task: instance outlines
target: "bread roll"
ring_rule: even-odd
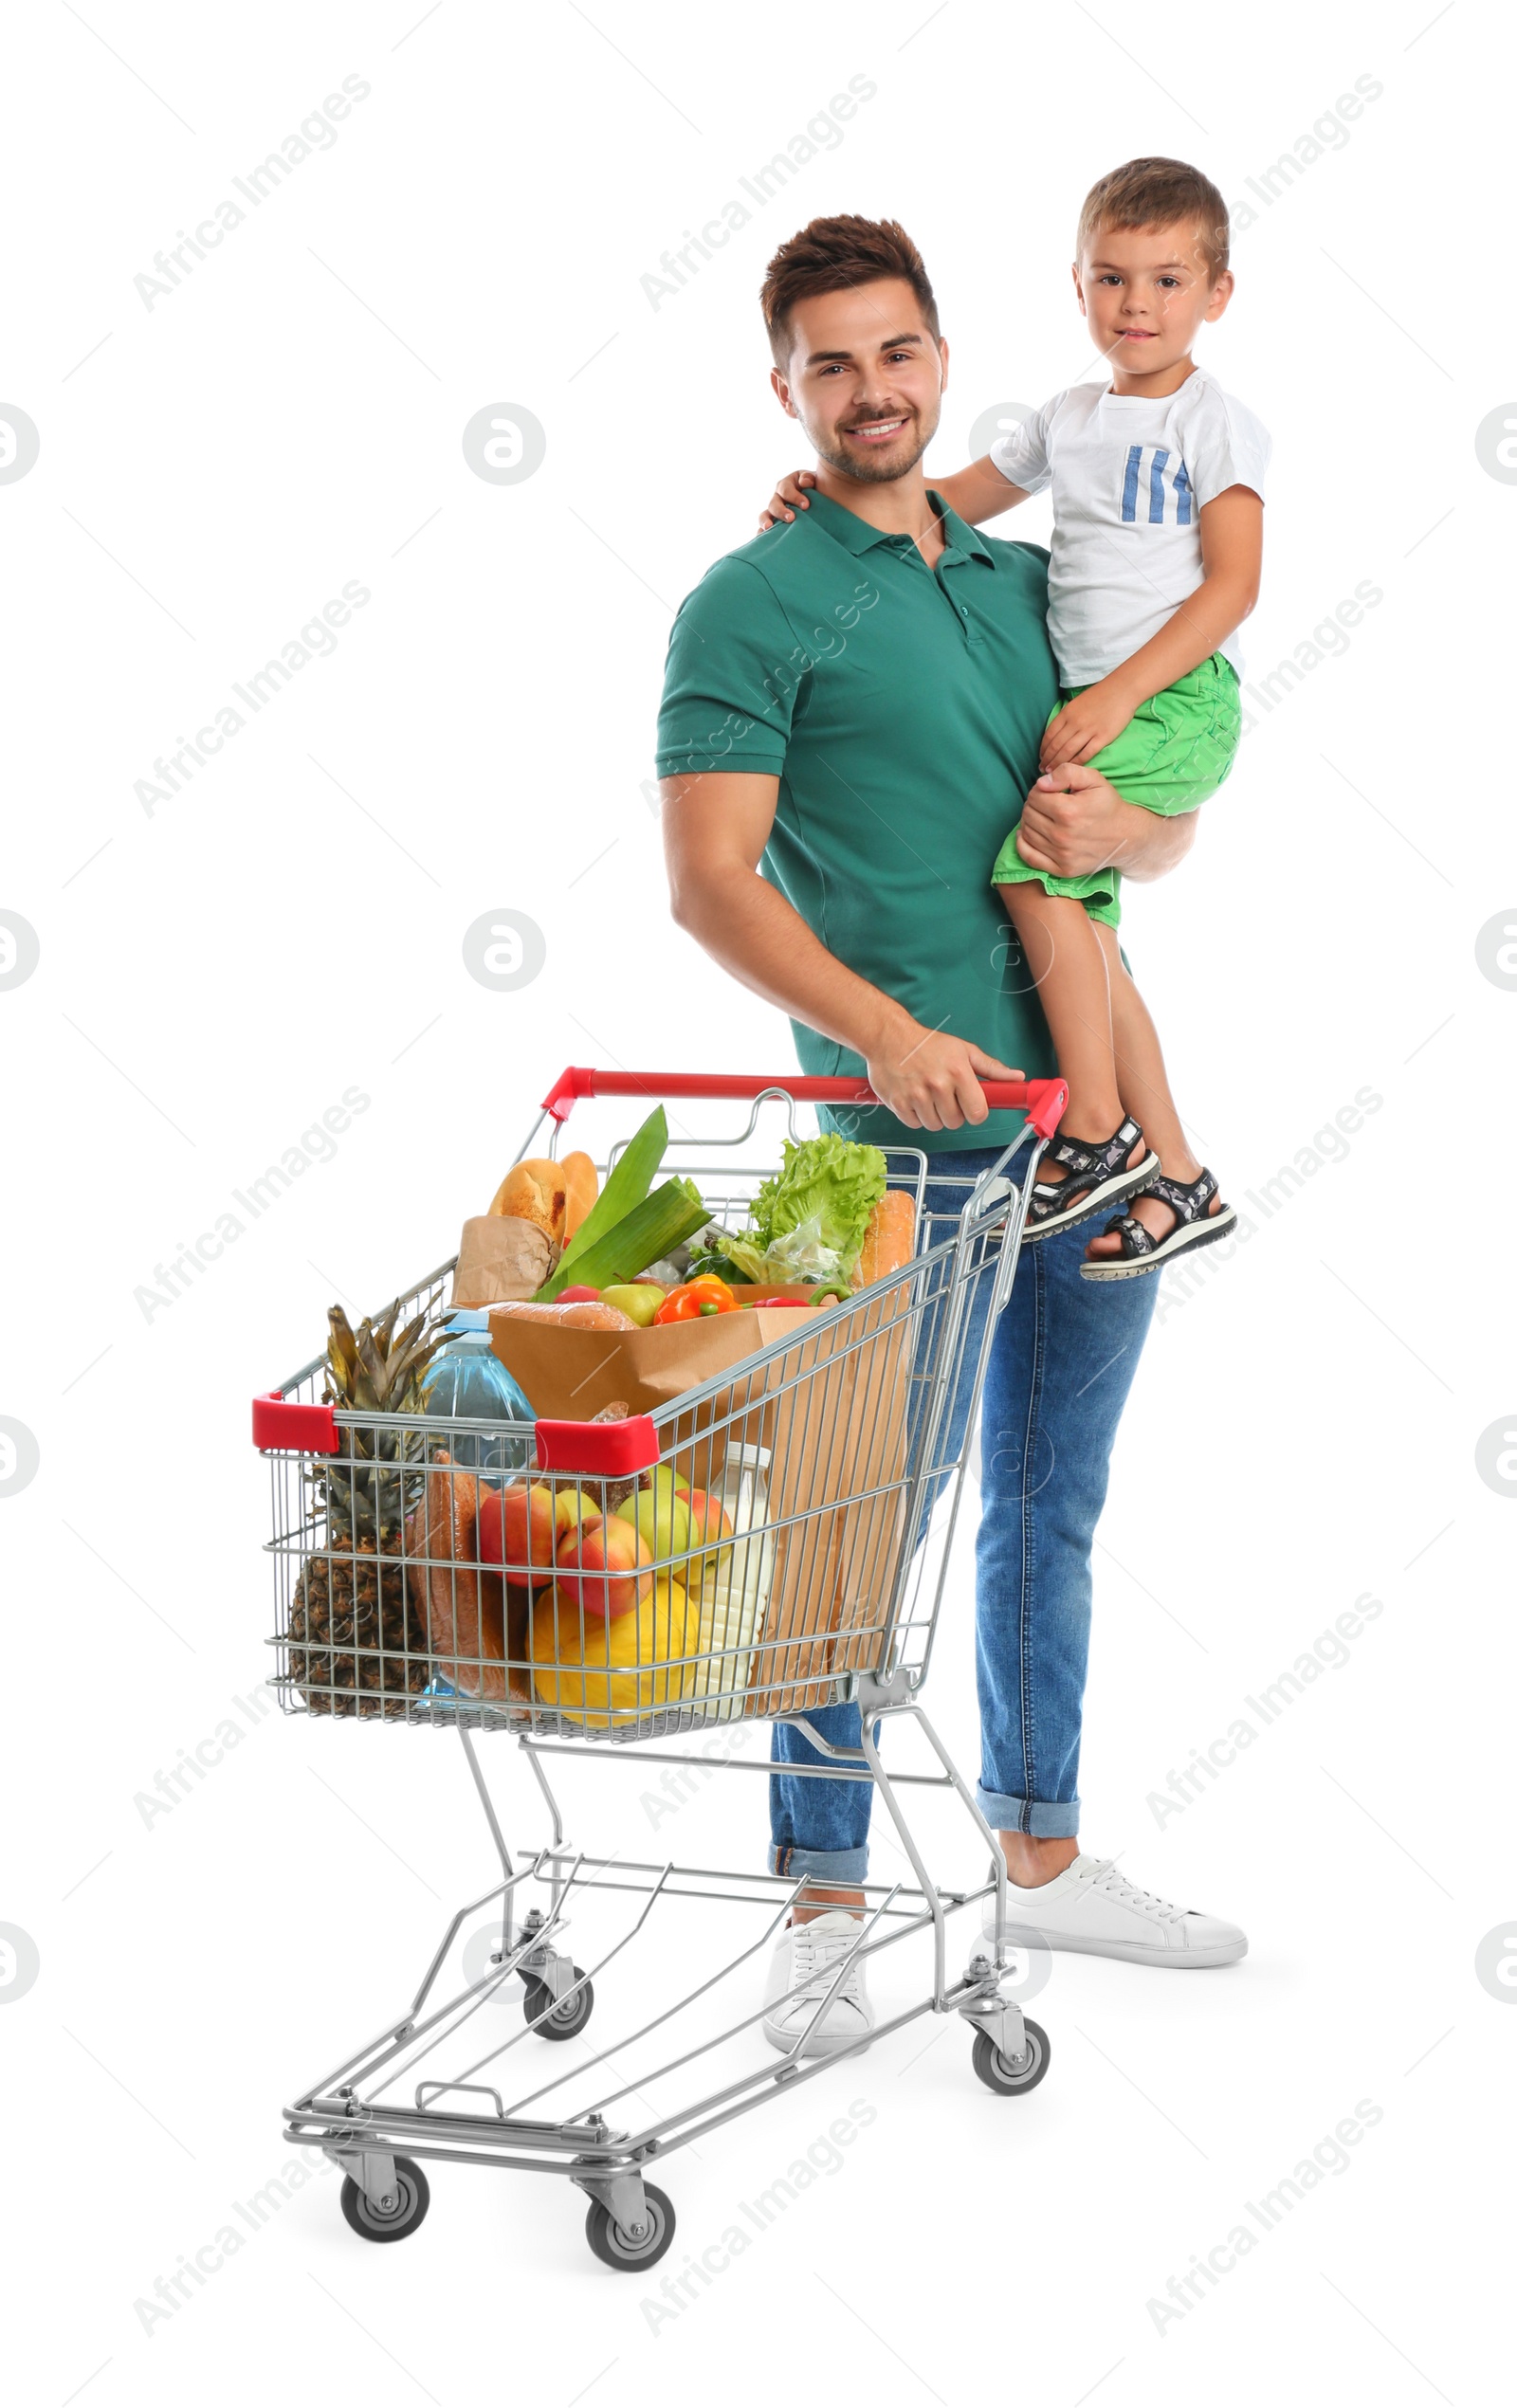
[[[529,1302],[507,1302],[491,1306],[491,1319],[506,1317],[565,1327],[628,1332],[635,1329],[638,1325],[620,1309],[599,1303],[583,1301],[570,1304],[537,1304]]]
[[[863,1288],[903,1268],[911,1260],[915,1239],[915,1204],[909,1190],[892,1189],[873,1208],[859,1260],[856,1284]]]
[[[561,1167],[566,1182],[565,1243],[572,1238],[597,1199],[599,1192],[598,1177],[593,1159],[584,1152],[573,1152],[563,1158]]]
[[[447,1469],[450,1457],[442,1452],[428,1474],[424,1495],[406,1523],[406,1553],[414,1595],[425,1615],[437,1673],[467,1697],[499,1700],[506,1694],[503,1585],[500,1576],[480,1570],[477,1529],[479,1482],[473,1474]]]
[[[506,1174],[489,1208],[491,1214],[519,1217],[539,1225],[557,1248],[564,1243],[567,1186],[563,1166],[544,1157],[519,1162]]]

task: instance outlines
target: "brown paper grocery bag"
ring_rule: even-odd
[[[451,1306],[482,1308],[498,1302],[529,1300],[549,1276],[555,1253],[545,1232],[516,1217],[491,1214],[469,1218],[464,1223],[453,1277]]]
[[[837,1619],[840,1636],[832,1669],[860,1669],[878,1661],[883,1620],[891,1596],[905,1531],[910,1346],[921,1320],[911,1309],[913,1289],[905,1283],[857,1312],[854,1334],[868,1336],[856,1358],[850,1414],[852,1446],[850,1465],[852,1492],[865,1500],[846,1506],[840,1531]]]
[[[793,1343],[756,1371],[742,1371],[745,1359],[796,1332],[797,1312],[761,1307],[645,1330],[612,1332],[569,1328],[492,1314],[491,1347],[543,1417],[587,1419],[616,1399],[634,1413],[662,1411],[692,1390],[718,1381],[715,1392],[664,1427],[664,1455],[695,1488],[716,1482],[729,1444],[760,1444],[769,1449],[768,1510],[775,1544],[775,1573],[756,1649],[750,1715],[795,1713],[831,1700],[832,1671],[873,1662],[894,1577],[901,1498],[890,1485],[905,1475],[906,1422],[905,1288],[863,1307],[837,1306],[807,1317]]]

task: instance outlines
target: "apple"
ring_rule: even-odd
[[[615,1509],[617,1518],[634,1527],[656,1558],[685,1557],[690,1541],[689,1515],[684,1500],[664,1485],[632,1493]]]
[[[608,1523],[598,1517],[565,1534],[558,1546],[556,1561],[556,1578],[559,1591],[588,1615],[611,1619],[633,1609],[651,1588],[651,1557],[638,1530],[615,1517]]]
[[[589,1523],[602,1518],[601,1511],[589,1490],[581,1487],[564,1487],[556,1491],[556,1516],[557,1527],[560,1534],[580,1523]]]
[[[667,1499],[673,1494],[687,1495],[690,1485],[685,1478],[667,1465],[661,1464],[652,1469],[651,1477],[652,1491]]]
[[[557,1490],[545,1484],[517,1481],[503,1490],[489,1490],[482,1501],[479,1516],[479,1552],[482,1562],[503,1565],[509,1584],[525,1588],[547,1579],[553,1574],[556,1551],[565,1531],[580,1520],[599,1519],[598,1509],[592,1506],[581,1491],[569,1487]]]
[[[704,1569],[720,1568],[730,1557],[731,1545],[703,1546],[703,1541],[731,1541],[734,1535],[732,1523],[719,1499],[705,1490],[690,1490],[685,1500],[689,1519],[691,1548],[704,1559]]]
[[[599,1300],[624,1312],[639,1327],[649,1327],[665,1299],[665,1290],[654,1282],[638,1282],[633,1284],[611,1286],[602,1291]]]

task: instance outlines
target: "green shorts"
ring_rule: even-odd
[[[1124,800],[1164,816],[1179,815],[1198,808],[1224,781],[1232,769],[1242,728],[1238,679],[1231,665],[1218,653],[1140,706],[1125,729],[1088,764],[1106,777]],[[1080,878],[1064,878],[1032,868],[1017,855],[1014,826],[996,857],[991,884],[1037,883],[1049,893],[1082,900],[1091,919],[1115,926],[1120,921],[1120,874],[1110,867]],[[1065,689],[1062,702],[1086,688]]]

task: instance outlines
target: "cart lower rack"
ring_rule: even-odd
[[[428,2211],[427,2162],[460,2162],[564,2177],[587,2195],[590,2247],[611,2267],[648,2268],[671,2245],[675,2209],[649,2170],[673,2151],[923,2015],[958,2013],[972,2027],[974,2071],[998,2094],[1030,2091],[1048,2070],[1048,2036],[1021,2014],[1007,1959],[1007,1879],[998,1843],[921,1706],[990,1344],[1017,1265],[1032,1176],[1066,1101],[1060,1081],[987,1083],[988,1104],[1027,1111],[1025,1125],[983,1177],[948,1181],[910,1149],[887,1155],[890,1182],[914,1197],[918,1249],[908,1264],[827,1308],[733,1316],[719,1366],[689,1387],[600,1330],[555,1334],[595,1341],[581,1418],[439,1417],[406,1377],[442,1306],[450,1263],[396,1300],[365,1335],[363,1408],[320,1394],[321,1359],[254,1404],[254,1437],[272,1468],[276,1688],[286,1712],[400,1723],[455,1734],[498,1860],[500,1880],[453,1914],[412,1999],[375,2038],[285,2109],[287,2136],[319,2146],[344,2170],[343,2214],[366,2239],[400,2239]],[[756,1976],[807,1881],[599,1853],[570,1844],[547,1767],[554,1757],[764,1773],[739,1751],[754,1720],[791,1724],[818,1760],[784,1768],[798,1779],[873,1782],[914,1878],[864,1885],[856,1933],[825,1978],[797,1980],[795,2037],[780,2049],[757,2029],[786,1998],[753,2004]],[[665,1169],[698,1177],[715,1214],[733,1226],[769,1168],[747,1158],[764,1106],[806,1103],[865,1107],[878,1100],[855,1081],[573,1071],[559,1077],[519,1160],[584,1097],[749,1102],[737,1136],[670,1139]],[[741,1919],[739,1941],[690,1992],[664,1999],[632,1979],[625,2031],[545,2057],[539,2042],[573,2043],[625,1979],[653,1914]],[[839,2047],[827,2014],[853,1972],[914,1936],[931,1941],[932,1988]],[[947,1888],[931,1877],[905,1807],[918,1787],[954,1794],[984,1844],[992,1870],[978,1888]],[[476,1745],[486,1731],[513,1736],[547,1829],[535,1851],[508,1848]],[[880,1745],[886,1724],[916,1726],[932,1770],[887,1772]],[[846,1702],[859,1708],[858,1746],[829,1742],[813,1718]],[[570,1927],[611,1912],[622,1926],[578,1964]],[[642,1386],[638,1410],[594,1404],[619,1386]],[[950,1923],[968,1909],[973,1938],[951,1957]]]

